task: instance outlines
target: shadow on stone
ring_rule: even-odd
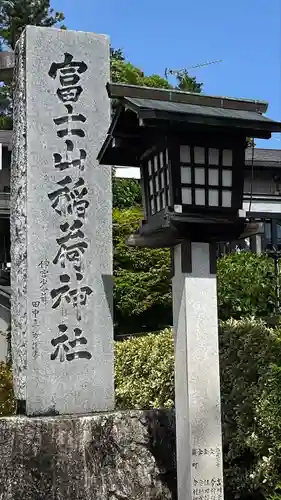
[[[112,321],[113,319],[113,292],[114,280],[112,275],[110,275],[102,274],[102,278],[105,294],[107,301]]]
[[[149,451],[153,454],[160,472],[160,479],[170,490],[172,500],[177,500],[177,484],[176,461],[176,440],[175,417],[174,410],[153,410],[149,411],[144,411],[141,422],[146,426],[149,438],[148,447]]]
[[[19,415],[26,415],[26,400],[17,400],[16,405],[16,414]]]

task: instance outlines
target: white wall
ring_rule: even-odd
[[[6,361],[7,352],[8,350],[8,346],[7,341],[5,335],[2,333],[6,333],[8,328],[9,328],[11,321],[11,313],[9,308],[5,307],[1,304],[0,305],[0,361]]]
[[[259,200],[253,199],[250,208],[250,201],[248,200],[244,200],[243,204],[243,208],[247,213],[251,208],[251,213],[263,213],[279,213],[281,214],[281,199],[273,200]],[[281,219],[281,215],[280,216]]]
[[[1,170],[0,171],[0,192],[3,192],[5,186],[9,187],[10,185],[10,169],[6,168],[5,168]]]
[[[0,333],[0,362],[6,362],[7,352],[7,342],[5,336]]]
[[[116,167],[116,177],[121,178],[131,178],[140,179],[140,169],[137,167]]]

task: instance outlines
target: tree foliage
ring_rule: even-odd
[[[122,50],[120,49],[117,50],[111,49],[111,81],[114,83],[122,83],[132,85],[136,85],[143,86],[164,88],[168,89],[170,86],[167,80],[157,75],[145,76],[142,70],[131,64],[130,62],[126,61]]]
[[[151,249],[129,248],[127,244],[127,237],[136,231],[143,217],[140,207],[123,210],[114,209],[113,216],[115,297],[115,307],[116,333],[134,333],[146,330],[155,331],[172,324],[172,310],[170,260],[170,252],[166,249]],[[231,318],[239,319],[246,316],[253,316],[267,318],[273,314],[275,302],[275,279],[273,263],[269,257],[249,252],[231,253],[218,260],[217,267],[218,289],[218,309],[220,319],[225,320]],[[130,196],[122,194],[121,200],[130,202]]]
[[[0,361],[0,416],[7,416],[15,413],[16,406],[14,398],[13,390],[12,375],[10,365],[6,365],[6,364]]]
[[[176,75],[177,85],[176,87],[178,90],[192,92],[197,93],[201,93],[203,87],[203,83],[199,83],[196,81],[196,77],[192,77],[189,75],[187,70],[186,69],[175,73],[177,74]]]
[[[273,263],[271,259],[265,255],[259,255],[249,252],[241,252],[228,255],[218,261],[217,271],[218,287],[218,299],[219,317],[224,320],[231,317],[238,319],[244,316],[268,317],[274,312],[275,296],[275,279]]]
[[[33,25],[46,27],[50,27],[58,25],[62,28],[65,27],[61,24],[64,20],[64,13],[55,11],[50,6],[50,0],[2,0],[0,6],[0,43],[8,46],[13,49],[21,33],[27,25]]]
[[[115,284],[114,293],[114,307],[115,329],[116,334],[125,333],[134,333],[142,331],[154,331],[171,324],[172,318],[171,299],[170,264],[170,252],[166,249],[143,249],[128,247],[127,242],[128,236],[136,231],[142,219],[142,211],[138,208],[125,210],[114,209],[113,214],[114,273]]]
[[[113,173],[112,184],[113,208],[126,209],[141,206],[142,201],[141,196],[140,182],[136,179],[124,178],[117,178]]]
[[[203,84],[196,82],[196,78],[189,75],[187,70],[177,72],[176,77],[177,84],[174,88],[169,82],[168,79],[156,74],[148,75],[150,76],[145,75],[143,71],[126,60],[121,49],[115,50],[111,48],[111,81],[115,83],[122,83],[126,84],[151,87],[156,88],[171,89],[175,88],[179,90],[201,93]]]
[[[27,25],[32,25],[49,27],[56,26],[63,28],[62,21],[65,19],[63,13],[54,11],[50,6],[50,0],[1,0],[0,5],[0,49],[9,48],[14,49],[16,42]],[[12,129],[12,88],[10,84],[5,84],[0,87],[0,129]]]

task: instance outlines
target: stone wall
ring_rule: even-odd
[[[0,418],[0,500],[165,500],[176,500],[175,427],[174,412],[169,410],[131,411],[76,417],[49,417],[39,418],[17,417]]]

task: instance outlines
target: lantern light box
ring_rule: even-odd
[[[185,240],[210,242],[236,240],[261,231],[260,224],[249,222],[243,209],[243,197],[245,150],[248,137],[270,138],[272,132],[281,132],[281,124],[263,116],[267,109],[267,102],[215,97],[184,92],[114,84],[107,84],[108,95],[115,101],[115,113],[105,141],[98,155],[99,164],[122,166],[140,166],[143,203],[145,218],[136,235],[131,236],[129,243],[133,245],[153,247],[168,247],[173,246]]]

